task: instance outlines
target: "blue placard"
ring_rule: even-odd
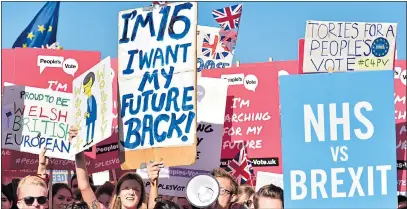
[[[68,181],[68,171],[66,170],[53,170],[52,177],[53,178],[52,182],[53,184],[56,183],[66,183],[67,185]]]
[[[282,137],[282,146],[284,181],[284,194],[285,208],[397,208],[396,161],[394,103],[394,76],[391,70],[380,71],[315,74],[284,76],[280,76],[280,94]]]

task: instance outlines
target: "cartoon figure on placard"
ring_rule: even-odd
[[[97,118],[97,105],[96,100],[91,90],[93,85],[95,82],[95,75],[92,71],[86,75],[86,76],[83,81],[84,94],[88,97],[87,102],[87,110],[84,115],[85,119],[86,119],[87,133],[86,142],[84,146],[85,147],[89,145],[93,142],[94,138],[94,133],[95,125]],[[89,135],[91,134],[90,141],[89,139]],[[90,130],[91,128],[91,132],[90,134]]]

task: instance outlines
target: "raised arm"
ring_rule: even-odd
[[[94,192],[93,191],[89,182],[89,178],[86,166],[85,160],[85,156],[83,152],[79,152],[75,157],[76,165],[76,171],[78,186],[78,188],[81,192],[83,200],[86,202],[90,209],[99,209],[104,208],[102,204],[98,201]],[[77,136],[78,131],[76,127],[71,126],[69,133],[69,141],[71,142],[73,138]]]
[[[153,162],[155,163],[150,163],[147,168],[148,168],[148,174],[150,182],[150,190],[148,204],[148,209],[152,209],[155,207],[157,196],[158,198],[158,180],[160,168],[163,164],[163,162]]]
[[[47,169],[48,163],[49,162],[48,157],[45,156],[46,151],[46,147],[44,147],[41,151],[39,155],[39,162],[37,171],[37,175],[41,178],[48,181],[48,177],[46,169]]]

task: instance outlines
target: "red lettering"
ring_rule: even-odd
[[[29,115],[27,116],[37,116],[35,114],[37,106],[31,106],[29,111]],[[30,113],[34,112],[33,115]]]
[[[66,111],[64,111],[64,114],[62,113],[63,111],[59,111],[58,121],[61,121],[61,118],[65,118],[64,119],[65,124],[67,121],[67,116],[68,112]]]
[[[44,115],[43,114],[43,107],[40,108],[40,113],[39,118],[48,118],[48,116]]]
[[[53,121],[57,120],[58,116],[57,117],[56,109],[55,108],[51,108],[51,110],[50,110],[52,114],[52,117],[50,117],[50,120]]]

